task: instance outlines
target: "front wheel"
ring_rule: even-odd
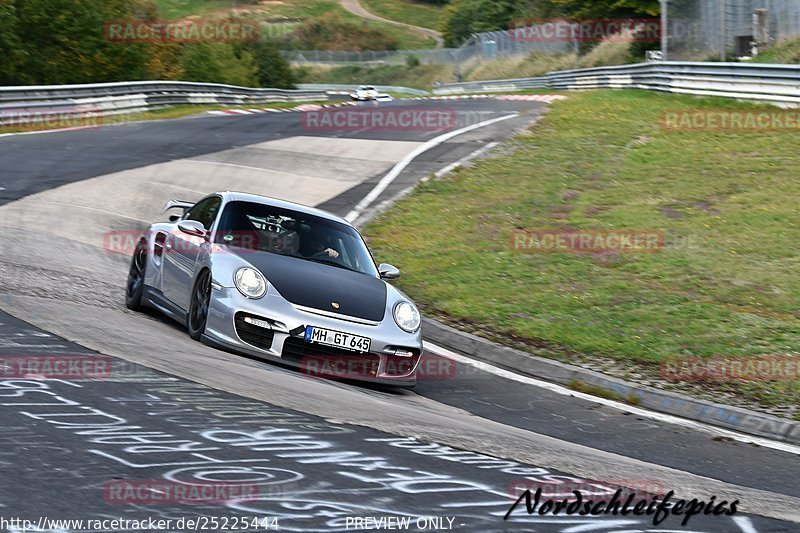
[[[147,244],[146,240],[142,239],[138,243],[134,251],[128,276],[126,286],[126,295],[125,299],[126,307],[132,310],[141,310],[141,301],[144,289],[144,285],[147,259]]]
[[[190,337],[195,340],[200,340],[206,328],[211,296],[211,275],[209,270],[204,270],[199,276],[196,281],[192,295],[187,322],[187,327]]]

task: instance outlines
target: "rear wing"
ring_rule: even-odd
[[[182,209],[184,216],[188,210],[190,210],[195,204],[195,202],[185,201],[172,199],[167,201],[162,209],[162,213],[166,213],[168,211],[172,209],[178,208]]]

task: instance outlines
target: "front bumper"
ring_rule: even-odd
[[[267,295],[257,300],[245,298],[234,288],[215,288],[212,293],[205,337],[210,341],[231,350],[257,357],[275,360],[299,368],[308,375],[321,378],[365,381],[407,387],[414,386],[422,350],[422,330],[409,334],[400,329],[391,318],[378,324],[357,319],[336,318],[310,310],[298,308],[287,301],[270,286]],[[370,354],[362,354],[306,343],[303,337],[306,326],[313,326],[371,338]],[[270,327],[242,324],[246,316],[256,322]],[[398,350],[412,355],[395,355]]]

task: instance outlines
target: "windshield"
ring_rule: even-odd
[[[220,219],[215,239],[217,243],[246,249],[262,251],[330,265],[370,275],[377,276],[375,264],[360,234],[352,227],[335,221],[300,212],[252,202],[234,201],[227,204]]]

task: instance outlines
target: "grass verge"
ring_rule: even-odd
[[[584,55],[580,55],[572,53],[564,54],[546,54],[532,53],[525,56],[512,56],[483,62],[468,70],[465,75],[464,81],[474,81],[534,77],[542,76],[552,71],[565,70],[603,66],[621,65],[632,62],[629,43],[619,42],[606,42],[600,44]]]
[[[638,405],[642,400],[633,394],[630,394],[624,397],[613,391],[599,386],[591,385],[579,380],[571,380],[567,385],[570,389],[595,396],[621,402],[627,403],[631,405]]]
[[[797,208],[800,197],[800,173],[796,164],[800,143],[796,130],[725,133],[705,131],[665,131],[661,125],[664,110],[775,110],[725,99],[700,99],[639,91],[599,91],[570,94],[570,99],[556,103],[533,130],[512,140],[501,155],[422,186],[365,229],[376,255],[399,266],[405,272],[398,285],[421,304],[426,312],[474,332],[564,360],[634,364],[658,374],[659,363],[689,357],[721,357],[796,354],[800,345],[800,291]],[[658,230],[665,234],[667,246],[656,254],[524,254],[510,250],[510,235],[515,229]],[[800,405],[800,381],[768,382],[718,381],[702,385],[769,406]]]
[[[276,27],[269,29],[271,37],[283,37],[287,29],[282,27],[281,20],[287,20],[297,23],[305,19],[321,17],[330,14],[337,14],[342,20],[362,24],[366,27],[379,31],[395,40],[399,49],[410,49],[431,48],[435,45],[435,41],[410,28],[399,27],[388,23],[364,19],[344,9],[337,0],[285,0],[274,2],[239,3],[233,11],[229,0],[156,0],[160,16],[168,20],[180,19],[192,16],[203,17],[218,17],[234,13],[245,18],[260,20],[268,20]],[[350,49],[346,47],[338,49]]]
[[[371,66],[351,65],[338,67],[314,66],[295,66],[299,83],[351,84],[355,85],[367,83],[377,85],[390,85],[421,89],[430,91],[434,82],[447,83],[456,81],[452,67],[444,65],[424,64],[409,68],[404,65],[385,65],[375,67]]]
[[[796,64],[800,63],[800,38],[784,40],[769,47],[751,61],[753,62],[762,63],[787,64]]]
[[[443,12],[443,6],[409,0],[394,0],[390,1],[382,0],[360,0],[360,3],[368,10],[374,14],[384,18],[417,26],[436,30]]]
[[[629,43],[601,43],[586,55],[568,54],[551,55],[534,53],[523,56],[510,57],[484,61],[464,68],[463,81],[474,81],[543,76],[550,71],[623,64],[630,61]],[[400,65],[351,65],[336,67],[314,65],[308,66],[296,66],[301,83],[324,83],[357,84],[367,83],[404,86],[429,90],[434,82],[451,83],[456,81],[455,69],[452,65],[434,64],[421,64],[416,66]]]

